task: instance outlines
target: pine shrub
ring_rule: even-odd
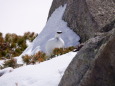
[[[10,54],[10,56],[15,57],[20,55],[27,47],[26,40],[29,40],[30,42],[34,40],[38,34],[34,34],[36,33],[32,32],[33,33],[29,32],[25,33],[23,36],[17,35],[13,33],[14,34],[7,33],[3,39],[3,36],[1,32],[0,33],[0,60],[2,56],[3,57],[4,57],[8,59],[9,59],[9,58],[7,54]]]
[[[36,62],[41,62],[45,61],[47,57],[45,53],[40,51],[39,52],[33,55],[33,59],[32,60]]]
[[[26,55],[22,56],[23,62],[27,64],[27,65],[30,64],[35,64],[37,62],[42,62],[46,60],[47,60],[48,57],[47,57],[45,53],[41,51],[39,51],[39,52],[35,54],[30,56],[28,55]],[[69,52],[74,50],[75,49],[72,45],[72,47],[64,48],[56,48],[54,49],[51,57],[48,58],[54,58],[53,57],[61,55]]]
[[[27,65],[30,64],[35,64],[37,62],[41,62],[45,61],[47,57],[45,53],[40,51],[39,52],[35,54],[30,56],[28,55],[26,55],[22,56],[23,62],[27,64]]]
[[[23,62],[27,64],[27,65],[30,64],[32,57],[26,54],[27,55],[22,56]]]
[[[13,58],[10,59],[5,61],[3,65],[4,68],[9,67],[16,68],[17,62],[17,60]]]
[[[53,50],[53,54],[51,55],[56,56],[57,56],[68,53],[69,52],[74,50],[75,49],[74,46],[70,46],[72,47],[64,48],[56,48]]]

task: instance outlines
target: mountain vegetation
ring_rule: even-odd
[[[11,34],[12,33],[7,33],[4,38],[3,35],[0,31],[0,59],[10,59],[11,57],[15,57],[20,55],[27,47],[28,46],[26,42],[28,39],[31,43],[35,38],[35,36],[36,38],[38,34],[37,34],[33,32],[28,32],[24,33],[24,35],[23,36],[17,35],[13,33]]]
[[[55,48],[53,51],[52,55],[49,57],[46,55],[47,54],[41,51],[38,52],[33,55],[29,55],[27,54],[23,56],[22,55],[23,62],[27,64],[27,65],[30,64],[35,64],[36,62],[40,62],[39,63],[47,60],[55,57],[61,55],[65,54],[74,50],[76,48],[72,46],[71,47],[65,48]]]

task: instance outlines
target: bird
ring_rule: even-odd
[[[62,31],[57,31],[57,33],[56,33],[54,38],[49,39],[46,43],[46,48],[45,46],[46,50],[46,54],[49,58],[51,56],[54,49],[57,48],[64,48],[65,44],[64,41],[60,36],[62,33]]]

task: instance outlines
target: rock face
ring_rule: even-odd
[[[72,61],[65,72],[63,77],[59,85],[60,86],[115,86],[115,57],[114,59],[115,53],[115,43],[114,45],[115,37],[115,27],[113,30],[107,33],[102,34],[93,38],[89,39],[78,53]]]
[[[90,38],[94,36],[95,33],[100,31],[104,27],[111,22],[114,21],[115,17],[115,1],[113,0],[53,0],[53,1],[49,14],[50,17],[52,13],[52,12],[58,7],[61,5],[67,4],[67,7],[65,12],[63,16],[63,21],[64,19],[67,23],[68,21],[68,26],[72,29],[78,34],[79,34],[81,38],[81,42],[84,42]]]
[[[69,27],[78,34],[81,38],[81,42],[84,42],[85,45],[84,45],[72,61],[66,70],[59,84],[59,86],[115,86],[115,43],[115,0],[54,0],[51,7],[49,14],[49,17],[55,9],[61,5],[67,4],[67,6],[65,12],[63,16],[63,20],[65,20],[68,24]]]

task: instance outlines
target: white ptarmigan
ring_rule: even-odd
[[[59,36],[63,33],[60,31],[58,31],[55,35],[55,37],[48,40],[46,44],[46,54],[47,56],[51,56],[52,53],[55,48],[64,48],[64,42],[62,38]]]

